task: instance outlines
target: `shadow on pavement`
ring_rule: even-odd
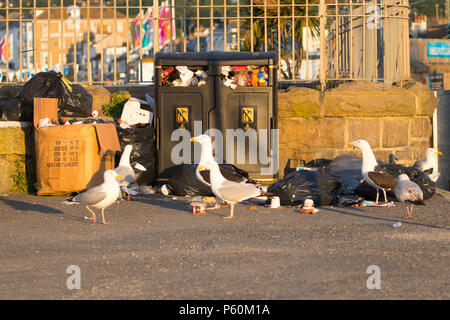
[[[406,224],[420,226],[437,229],[450,230],[450,228],[442,226],[431,225],[423,224],[411,221],[401,218],[397,219],[381,217],[376,217],[350,212],[334,209],[336,208],[327,208],[328,211],[336,212],[336,213],[340,214],[353,216],[363,218],[375,220],[385,221],[386,222],[395,223],[400,221],[402,224]],[[363,212],[365,211],[358,208],[349,207],[345,207],[347,209],[355,211]]]
[[[69,215],[58,209],[39,204],[35,204],[27,202],[20,201],[7,199],[0,197],[0,201],[4,203],[12,208],[16,210],[36,212],[48,214],[55,214],[62,215],[65,217],[70,219],[84,221],[84,219],[76,216]]]

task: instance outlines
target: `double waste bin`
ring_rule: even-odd
[[[197,53],[156,53],[155,58],[155,119],[157,158],[157,175],[166,169],[182,163],[198,163],[200,156],[200,144],[190,142],[190,138],[204,133],[213,137],[215,157],[218,163],[232,164],[248,172],[251,179],[274,181],[278,175],[278,142],[276,114],[277,94],[277,56],[275,52],[212,52]]]

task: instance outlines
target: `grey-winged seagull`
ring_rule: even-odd
[[[106,170],[104,174],[104,182],[100,185],[91,188],[77,195],[70,200],[63,203],[68,204],[78,203],[83,205],[90,211],[92,215],[92,219],[95,224],[96,220],[95,212],[90,209],[90,206],[94,208],[101,209],[102,223],[105,224],[110,224],[105,221],[104,214],[104,210],[116,201],[119,196],[120,192],[120,188],[119,183],[117,179],[125,179],[119,175],[113,170]]]
[[[228,219],[233,218],[234,212],[234,205],[245,200],[261,195],[261,190],[257,186],[253,184],[239,183],[232,181],[226,179],[222,174],[216,161],[209,161],[200,166],[199,170],[207,169],[210,171],[211,189],[217,198],[221,199],[231,205],[230,215],[224,218]]]
[[[415,204],[419,204],[424,205],[423,198],[423,193],[419,185],[409,179],[408,175],[404,174],[400,174],[398,178],[398,184],[395,190],[395,195],[399,201],[406,201],[412,203],[411,208],[406,207],[408,213],[407,219],[413,219],[412,214],[413,209]]]
[[[130,157],[132,149],[132,145],[128,144],[130,145],[126,145],[120,159],[119,165],[114,170],[117,174],[125,178],[120,182],[120,186],[124,187],[125,191],[126,192],[128,196],[128,200],[132,199],[131,198],[128,188],[128,186],[134,182],[135,174],[135,173],[130,163]]]
[[[385,202],[387,202],[386,190],[394,190],[397,185],[397,181],[394,177],[378,166],[378,164],[374,154],[369,144],[366,140],[360,139],[350,142],[348,142],[347,145],[357,147],[361,150],[362,154],[362,163],[361,172],[365,180],[371,185],[376,188],[377,192],[376,200],[376,204],[378,204],[379,194],[379,189],[383,190]]]
[[[428,148],[426,151],[426,156],[425,160],[420,160],[415,162],[413,166],[418,168],[420,170],[428,175],[433,182],[437,181],[440,175],[438,171],[438,155],[442,155],[442,152],[436,150],[436,149],[432,148]]]

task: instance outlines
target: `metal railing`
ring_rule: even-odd
[[[324,86],[328,80],[363,80],[393,82],[410,79],[409,60],[409,7],[408,0],[163,0],[2,0],[0,4],[0,70],[2,82],[19,82],[26,81],[38,72],[52,69],[60,71],[73,82],[96,84],[122,84],[152,81],[154,52],[195,52],[216,50],[233,51],[277,51],[279,60],[279,81],[320,81]]]

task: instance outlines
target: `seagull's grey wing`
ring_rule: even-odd
[[[413,166],[417,168],[422,171],[423,171],[424,167],[424,165],[425,161],[423,160],[419,160],[415,162]]]
[[[127,183],[130,184],[134,182],[134,180],[135,174],[133,169],[130,167],[124,166],[120,166],[114,169],[114,170],[117,174],[122,176]]]
[[[262,193],[255,185],[251,184],[242,184],[229,182],[221,185],[216,189],[218,196],[222,199],[226,201],[237,202],[243,201],[250,198],[258,196]]]
[[[107,197],[107,195],[105,191],[101,185],[100,185],[87,190],[79,194],[73,198],[73,201],[78,202],[81,204],[86,205],[92,205],[98,203],[103,200]]]

